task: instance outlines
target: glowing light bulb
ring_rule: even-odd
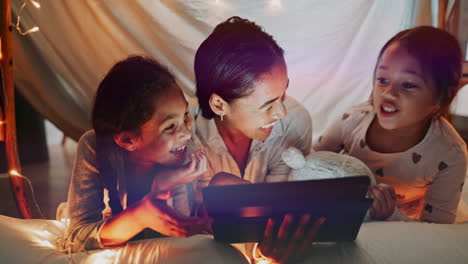
[[[39,3],[38,2],[34,0],[30,0],[30,1],[36,8],[40,8],[41,7]]]
[[[12,169],[11,171],[10,169],[10,174],[16,176],[21,176],[18,172],[17,170]]]
[[[31,33],[39,31],[39,27],[36,26],[27,31],[27,33]]]

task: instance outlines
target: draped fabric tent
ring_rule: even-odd
[[[372,88],[372,75],[378,52],[385,42],[398,31],[419,25],[442,25],[459,1],[451,0],[342,0],[338,1],[318,0],[162,0],[158,1],[148,0],[126,1],[122,0],[40,1],[41,9],[35,9],[33,0],[11,0],[14,24],[21,15],[21,22],[17,25],[25,31],[37,25],[41,31],[24,36],[10,31],[14,62],[14,85],[37,111],[57,126],[66,136],[77,140],[84,131],[91,128],[90,115],[94,94],[100,81],[111,66],[118,61],[130,55],[145,55],[155,58],[172,72],[188,98],[193,100],[195,90],[193,68],[194,55],[199,45],[211,32],[217,24],[235,15],[254,21],[275,38],[284,51],[290,80],[287,94],[299,100],[309,111],[313,120],[313,134],[314,140],[335,119],[351,106],[369,99]],[[462,98],[455,102],[456,111],[468,116],[468,92],[466,88],[462,93]],[[17,158],[8,166],[21,172]],[[462,11],[468,13],[468,3]],[[17,148],[12,145],[9,150]]]
[[[352,105],[366,100],[370,95],[372,73],[378,51],[387,40],[398,31],[417,25],[431,24],[431,0],[413,1],[402,0],[386,1],[356,0],[329,1],[325,0],[298,0],[292,1],[270,0],[186,0],[90,1],[43,1],[39,10],[28,4],[23,11],[21,22],[24,29],[39,26],[41,31],[25,36],[14,34],[15,81],[17,87],[39,112],[50,120],[69,137],[76,139],[90,127],[89,119],[95,90],[106,72],[115,62],[133,53],[154,57],[172,71],[188,97],[193,97],[195,91],[193,68],[194,55],[199,45],[211,32],[216,25],[231,16],[236,15],[253,20],[271,34],[285,51],[290,83],[287,93],[304,104],[313,117],[315,137],[342,112]],[[13,14],[18,14],[22,1],[12,1]]]
[[[371,79],[378,51],[387,40],[398,31],[418,25],[442,25],[457,1],[451,0],[242,0],[120,0],[40,1],[41,9],[34,8],[32,0],[1,0],[0,5],[0,51],[13,50],[13,53],[0,53],[1,68],[8,78],[14,69],[14,85],[39,112],[54,123],[67,136],[77,140],[90,126],[90,114],[94,94],[101,79],[114,63],[132,54],[151,56],[169,68],[189,99],[193,99],[195,91],[193,65],[195,51],[217,24],[234,15],[250,19],[260,25],[275,38],[284,50],[290,82],[287,93],[301,102],[309,111],[313,120],[314,138],[318,137],[330,123],[352,105],[368,100],[372,88]],[[203,236],[194,236],[188,239],[168,238],[132,242],[123,247],[70,254],[58,250],[58,243],[66,232],[66,224],[55,220],[38,219],[24,220],[0,215],[0,260],[9,263],[98,263],[238,263],[238,253]],[[342,243],[317,245],[306,263],[383,263],[467,263],[468,222],[453,225],[395,222],[372,222],[363,224],[357,243]],[[23,218],[38,217],[32,213],[31,203],[26,196],[16,151],[13,80],[1,76],[0,82],[5,82],[7,92],[0,95],[0,141],[6,141],[9,171],[13,191]],[[16,16],[21,15],[20,27],[25,31],[38,25],[41,31],[24,36],[8,27],[11,1],[13,14],[12,22],[16,24]],[[464,88],[452,109],[459,114],[468,116],[468,88]],[[464,201],[468,202],[467,184],[464,188]],[[468,15],[468,0],[465,0],[464,11]]]

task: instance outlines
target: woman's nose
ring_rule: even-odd
[[[273,113],[273,118],[277,120],[284,118],[287,114],[287,111],[285,106],[283,102],[282,101],[278,101],[280,102],[275,103],[275,111]]]

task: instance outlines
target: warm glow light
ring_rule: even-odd
[[[12,175],[17,176],[22,176],[17,172],[19,171],[17,171],[13,169],[12,171],[11,169],[9,173]]]
[[[70,221],[70,219],[68,218],[61,218],[60,221],[61,222],[67,225],[69,225]]]
[[[2,47],[1,49],[2,44],[1,37],[0,38],[0,59],[1,61],[3,57],[2,52]],[[3,121],[0,121],[0,124],[3,124]]]
[[[30,1],[36,8],[40,8],[41,7],[39,3],[38,2],[34,0],[30,0]]]
[[[268,260],[261,260],[256,263],[258,264],[268,264],[272,263]]]
[[[52,235],[49,231],[45,230],[34,230],[33,232],[38,235],[44,237],[50,237]]]
[[[37,242],[42,246],[46,247],[55,248],[55,246],[48,241],[46,240],[42,240]]]
[[[25,34],[27,34],[39,31],[39,27],[36,26],[32,28],[25,32]]]
[[[32,3],[36,8],[40,8],[40,4],[37,1],[33,0],[24,0],[23,4],[22,4],[18,13],[16,24],[16,30],[22,35],[26,35],[35,32],[39,31],[39,27],[36,26],[30,29],[25,32],[23,32],[20,26],[21,16],[23,10],[26,6],[28,2]]]
[[[85,263],[96,263],[105,264],[110,263],[108,264],[114,263],[115,258],[118,252],[119,251],[113,250],[104,250],[97,253],[93,253],[88,256]]]
[[[6,122],[2,120],[1,122],[0,120],[0,125],[2,125],[6,123]],[[1,58],[1,52],[0,54],[0,60]]]

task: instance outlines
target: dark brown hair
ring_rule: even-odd
[[[252,88],[254,83],[260,79],[262,75],[268,72],[279,62],[284,63],[283,52],[272,36],[263,31],[261,27],[250,21],[236,16],[230,18],[216,26],[214,30],[200,46],[197,51],[195,57],[194,69],[196,80],[196,93],[203,116],[209,119],[217,116],[211,109],[209,102],[210,98],[213,93],[217,94],[229,103],[236,99],[247,96],[253,92]]]
[[[97,164],[103,187],[109,191],[109,204],[114,215],[122,210],[117,190],[117,180],[120,174],[125,172],[125,161],[128,153],[114,142],[114,136],[123,131],[130,131],[139,132],[140,127],[145,123],[150,120],[156,110],[154,103],[154,98],[174,85],[175,81],[172,75],[162,66],[157,62],[151,59],[139,56],[133,56],[119,62],[112,67],[101,82],[97,90],[92,115],[92,123],[96,136],[96,150]]]

